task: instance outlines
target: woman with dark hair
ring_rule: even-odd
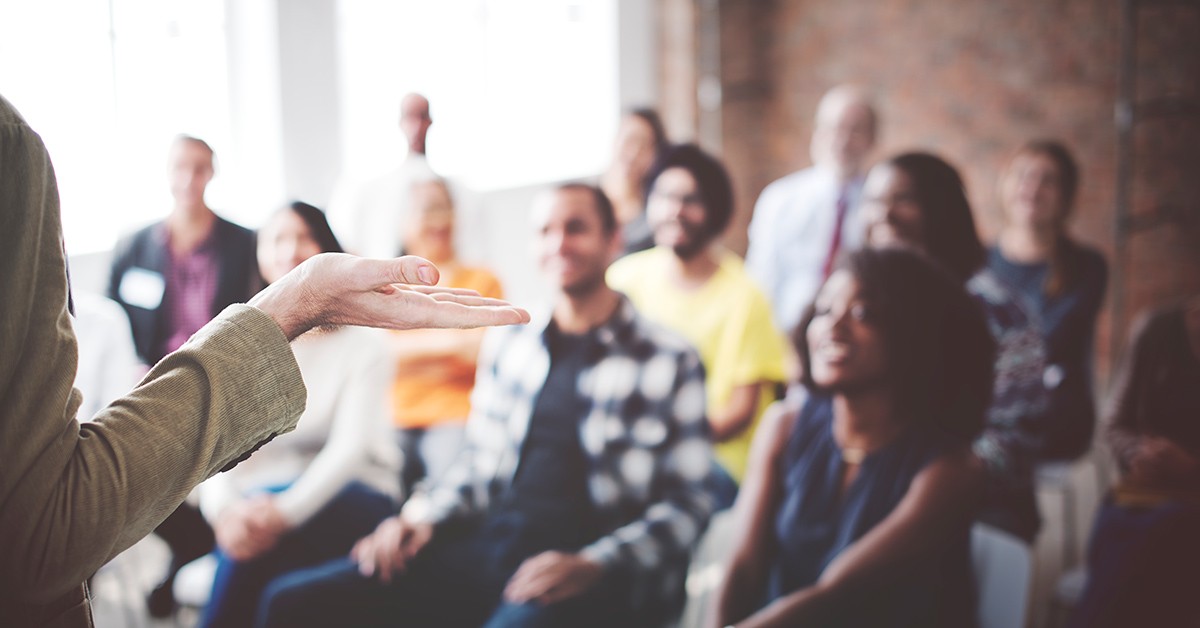
[[[318,248],[320,252],[344,252],[344,249],[335,235],[322,210],[310,204],[300,201],[293,201],[286,206],[297,217],[303,221],[308,230],[308,235]],[[278,213],[283,215],[283,209]]]
[[[650,248],[654,245],[653,234],[647,221],[644,210],[648,185],[647,174],[653,163],[668,145],[665,129],[659,116],[655,110],[647,108],[637,108],[626,113],[621,120],[615,142],[612,160],[608,168],[600,177],[599,185],[613,204],[618,221],[621,225],[625,244],[624,255]]]
[[[291,343],[308,391],[306,408],[294,431],[274,439],[236,467],[213,477],[200,486],[201,511],[214,528],[218,563],[211,596],[201,624],[205,626],[252,626],[261,591],[274,577],[295,569],[345,555],[357,539],[373,530],[376,523],[393,512],[399,484],[399,456],[390,433],[387,393],[394,370],[387,350],[387,332],[350,327],[307,333]],[[269,285],[306,260],[320,253],[342,251],[322,211],[303,202],[293,202],[273,214],[258,233],[257,259],[263,279]]]
[[[861,212],[867,247],[906,246],[922,251],[962,283],[983,309],[997,347],[993,389],[984,432],[974,444],[974,451],[988,468],[988,496],[980,519],[1032,543],[1040,526],[1033,480],[1033,469],[1045,421],[1046,393],[1041,376],[1045,366],[1045,348],[1038,330],[1012,290],[1007,287],[984,266],[986,252],[977,235],[972,214],[961,178],[953,167],[935,155],[921,153],[905,153],[882,162],[868,173]]]
[[[625,293],[644,316],[681,334],[697,348],[706,369],[707,409],[719,467],[714,477],[719,508],[731,506],[747,462],[753,432],[764,409],[774,400],[775,385],[786,380],[784,351],[786,342],[773,324],[769,302],[747,272],[740,258],[722,247],[718,240],[733,215],[733,195],[731,181],[722,163],[693,144],[668,148],[650,170],[647,214],[654,231],[656,247],[623,258],[611,265],[607,277],[610,286]]]
[[[1126,626],[1200,626],[1200,603],[1195,596],[1196,566],[1200,561],[1200,431],[1200,294],[1188,300],[1148,314],[1138,323],[1116,379],[1108,409],[1108,442],[1121,469],[1121,477],[1099,510],[1089,546],[1087,587],[1072,616],[1071,627],[1104,628]]]
[[[803,367],[803,385],[762,422],[734,514],[738,533],[729,568],[715,602],[709,626],[973,626],[973,591],[969,560],[969,533],[984,475],[970,450],[970,444],[982,428],[991,388],[994,345],[980,310],[954,279],[919,255],[905,250],[862,250],[847,257],[825,283],[795,331],[794,342]]]
[[[1044,378],[1050,393],[1046,436],[1040,454],[1043,459],[1070,460],[1078,457],[1089,449],[1095,422],[1091,359],[1097,316],[1103,303],[1108,267],[1100,253],[1077,242],[1067,233],[1067,224],[1080,185],[1077,165],[1064,145],[1053,141],[1034,141],[1021,148],[1013,158],[1001,183],[1004,225],[995,247],[989,253],[988,266],[1017,290],[1037,312],[1047,347],[1048,363]]]

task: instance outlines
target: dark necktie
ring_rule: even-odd
[[[831,273],[841,245],[843,225],[848,206],[848,187],[842,187],[836,203],[836,218],[832,237],[822,272],[822,281],[828,278]]]

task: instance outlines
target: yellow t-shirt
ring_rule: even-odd
[[[742,261],[733,253],[723,252],[717,272],[700,289],[682,290],[669,277],[668,268],[674,261],[672,251],[661,246],[619,259],[609,269],[607,279],[610,286],[625,293],[644,316],[676,331],[691,341],[698,351],[706,370],[707,402],[710,410],[725,407],[736,387],[757,382],[785,382],[785,339],[773,324],[769,302],[744,269]],[[762,412],[773,398],[773,386],[763,386],[752,425],[738,436],[715,446],[715,456],[739,483],[745,470],[750,443]]]
[[[398,428],[426,428],[442,423],[466,421],[470,408],[469,399],[475,380],[476,363],[458,358],[443,357],[424,361],[420,369],[400,369],[394,382],[392,391],[393,423]],[[438,285],[475,290],[484,297],[502,298],[500,282],[489,270],[463,267],[449,276],[443,275]],[[393,332],[401,335],[407,332]]]

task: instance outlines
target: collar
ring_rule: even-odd
[[[195,248],[183,257],[189,257],[196,254],[203,254],[215,249],[219,238],[218,233],[221,228],[222,218],[217,216],[211,228],[204,238],[197,244]],[[156,243],[166,251],[170,252],[170,233],[165,219],[155,224],[153,235]]]
[[[637,315],[635,308],[629,299],[622,293],[618,292],[619,300],[618,305],[613,314],[604,322],[590,331],[599,344],[607,348],[622,344],[627,343],[632,336]],[[533,318],[527,328],[537,332],[538,336],[544,340],[553,318],[553,305],[542,309]]]

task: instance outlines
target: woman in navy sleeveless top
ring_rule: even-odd
[[[983,484],[983,469],[968,447],[982,426],[990,395],[994,344],[980,309],[959,283],[914,252],[886,249],[855,252],[828,280],[794,334],[805,385],[766,418],[757,435],[747,475],[735,507],[739,533],[728,570],[711,616],[711,626],[970,626],[975,623],[973,586],[969,560],[969,533]]]

